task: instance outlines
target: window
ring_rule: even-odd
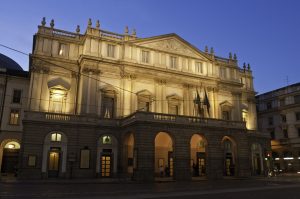
[[[273,131],[271,131],[270,134],[272,140],[276,139],[275,138],[275,132]]]
[[[280,115],[281,117],[281,119],[284,124],[286,121],[286,115],[282,114]]]
[[[273,125],[273,117],[269,117],[268,119],[268,123],[269,125]]]
[[[225,120],[230,120],[230,112],[228,111],[222,111],[222,119]]]
[[[178,115],[179,113],[179,106],[177,105],[169,104],[169,114],[171,114]]]
[[[287,129],[283,129],[283,132],[284,138],[288,138],[288,133]]]
[[[226,68],[222,67],[220,69],[220,78],[224,78],[222,79],[226,78]]]
[[[284,106],[285,104],[285,98],[281,99],[280,98],[279,104],[280,102],[280,106]]]
[[[115,57],[115,45],[109,44],[107,46],[107,56],[110,57]]]
[[[52,133],[51,136],[51,141],[56,142],[61,142],[61,137],[62,137],[60,133]]]
[[[196,62],[195,65],[195,73],[203,73],[203,66],[201,62]]]
[[[300,95],[295,95],[294,98],[294,103],[300,103]]]
[[[19,123],[19,119],[20,115],[19,110],[15,109],[12,109],[10,113],[10,117],[9,124],[14,125],[18,125]]]
[[[13,91],[13,97],[12,102],[15,103],[20,103],[21,101],[21,95],[22,91],[21,90],[17,90],[17,89]]]
[[[150,53],[151,52],[147,51],[142,50],[142,62],[145,63],[149,63]]]
[[[267,110],[272,109],[272,102],[268,102],[266,103],[267,109]]]
[[[170,57],[170,68],[175,69],[177,68],[177,57],[171,56]]]
[[[113,118],[114,116],[114,98],[109,96],[105,96],[103,97],[102,108],[102,116],[105,118]]]
[[[149,112],[150,110],[150,102],[148,102],[140,100],[139,102],[138,100],[138,111],[144,111]]]
[[[300,137],[300,128],[298,128],[298,137]]]
[[[110,136],[103,136],[102,139],[102,144],[112,144],[112,141]]]
[[[66,56],[66,45],[61,43],[59,45],[59,49],[58,54],[61,56]]]
[[[295,114],[297,122],[299,119],[300,121],[300,112],[296,112]]]

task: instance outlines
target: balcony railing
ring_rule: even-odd
[[[183,125],[187,125],[209,127],[236,128],[234,129],[246,129],[246,123],[242,121],[230,121],[217,119],[207,118],[202,118],[189,116],[177,115],[158,113],[138,111],[126,117],[117,119],[113,119],[101,118],[96,116],[86,115],[76,115],[55,113],[35,112],[25,112],[24,120],[45,121],[53,122],[70,123],[87,123],[96,125],[98,124],[105,125],[120,126],[124,126],[132,124],[138,122],[150,122],[159,124],[160,123],[165,123]]]

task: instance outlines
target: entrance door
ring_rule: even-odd
[[[254,163],[253,161],[254,167],[254,171],[256,175],[260,175],[261,173],[261,164],[260,155],[258,154],[254,154]]]
[[[225,162],[225,175],[228,176],[233,176],[234,174],[234,168],[232,154],[230,153],[226,153]]]
[[[174,171],[174,163],[173,152],[170,152],[169,150],[168,155],[168,160],[169,172],[170,173],[166,176],[173,177]]]
[[[49,156],[48,173],[48,177],[58,177],[59,171],[60,157],[60,153],[59,149],[54,149],[49,152]]]
[[[19,149],[6,149],[6,147],[3,151],[3,156],[2,161],[1,172],[4,173],[12,173],[16,175],[17,171],[18,163],[18,159]]]
[[[110,153],[103,153],[101,156],[101,176],[104,177],[111,177],[112,171],[113,167],[112,169],[112,154]]]
[[[201,152],[197,152],[197,164],[196,164],[198,171],[199,172],[195,174],[198,176],[204,176],[206,172],[205,161],[205,153]]]

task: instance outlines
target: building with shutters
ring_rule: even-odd
[[[257,132],[255,96],[252,72],[249,65],[240,68],[235,54],[225,58],[215,55],[213,48],[202,51],[175,34],[169,34],[143,38],[137,37],[136,31],[125,28],[124,34],[113,33],[102,29],[98,20],[93,27],[91,19],[83,34],[78,26],[75,32],[55,29],[53,19],[48,27],[44,18],[33,39],[33,49],[30,59],[30,78],[27,105],[24,115],[19,174],[20,178],[103,178],[126,177],[141,181],[151,181],[162,178],[178,180],[186,180],[205,177],[213,179],[229,176],[239,177],[263,174],[269,168],[264,156],[270,148],[269,137]]]

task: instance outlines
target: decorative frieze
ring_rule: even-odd
[[[49,74],[50,70],[49,68],[50,67],[40,66],[35,65],[31,67],[31,70],[32,72],[41,73]]]

